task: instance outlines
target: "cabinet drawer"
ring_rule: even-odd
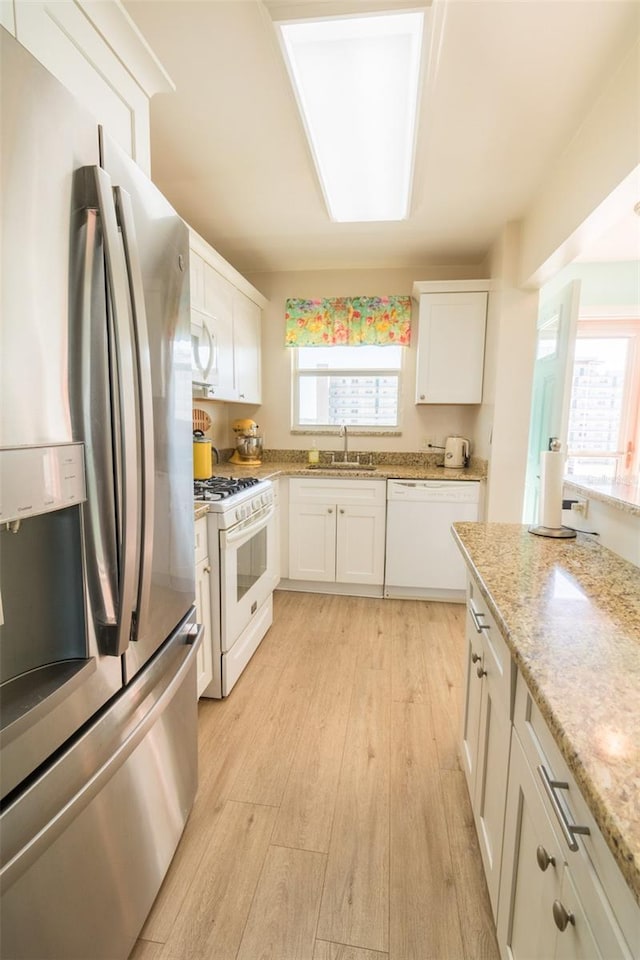
[[[311,479],[292,478],[289,484],[290,502],[299,503],[339,503],[344,505],[371,504],[377,504],[384,505],[386,498],[386,480],[359,480],[323,478]]]
[[[522,675],[518,672],[514,717],[514,725],[539,788],[562,850],[563,857],[570,868],[577,894],[583,906],[603,957],[630,957],[635,956],[633,948],[640,944],[640,909],[622,875],[569,768],[560,751],[538,706],[534,701]],[[588,835],[578,834],[574,837],[578,850],[569,849],[569,840],[545,788],[539,769],[542,765],[551,780],[567,783],[567,789],[556,788],[554,792],[568,822],[589,829]]]
[[[197,564],[207,558],[208,554],[207,527],[207,518],[204,516],[195,521],[195,563]]]
[[[479,589],[473,579],[469,578],[467,594],[467,634],[474,650],[482,650],[482,664],[477,664],[483,669],[494,700],[504,706],[510,720],[513,714],[512,710],[515,688],[515,670],[509,649],[498,628]],[[481,643],[476,644],[473,639],[476,636]]]

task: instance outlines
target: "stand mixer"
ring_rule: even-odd
[[[260,465],[263,446],[263,438],[257,434],[259,427],[252,419],[237,419],[232,422],[231,426],[236,436],[236,449],[230,458],[230,462],[246,466],[255,466]]]

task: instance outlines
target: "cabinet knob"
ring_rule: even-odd
[[[344,514],[345,513],[345,509],[344,508],[340,508],[340,511],[339,509],[340,514]]]
[[[333,513],[333,508],[328,508],[328,513],[331,514]]]
[[[477,677],[481,679],[482,679],[482,677],[487,675],[487,671],[483,669],[482,665],[479,665],[476,670]]]
[[[425,394],[420,394],[420,399],[423,400],[425,399]]]
[[[541,871],[545,872],[550,865],[555,866],[555,858],[549,854],[543,846],[539,845],[536,851],[536,857],[538,865]]]
[[[211,567],[210,565],[206,565],[203,569],[204,572],[208,574],[209,573],[211,572]]]
[[[244,393],[240,393],[239,396],[240,399],[244,399],[245,398],[245,394]]]
[[[553,917],[555,923],[558,929],[562,932],[566,929],[569,924],[575,925],[575,916],[571,913],[567,911],[563,904],[559,900],[555,900],[552,907]]]
[[[481,655],[476,653],[472,653],[471,659],[474,664],[481,660]]]

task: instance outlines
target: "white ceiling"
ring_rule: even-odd
[[[523,216],[545,175],[575,133],[603,79],[610,75],[638,32],[640,4],[634,0],[435,0],[430,8],[435,38],[422,92],[411,216],[400,223],[340,224],[329,220],[266,4],[256,0],[125,0],[125,7],[176,84],[176,93],[157,95],[152,102],[152,176],[182,216],[242,273],[280,270],[415,267],[449,264],[481,264],[503,223]],[[371,150],[384,130],[373,130],[370,144],[345,143],[344,150]],[[340,3],[312,1],[314,8],[335,9]],[[406,0],[381,4],[388,10],[407,6]],[[286,3],[287,8],[310,8],[307,1]],[[360,10],[367,0],[348,4]]]

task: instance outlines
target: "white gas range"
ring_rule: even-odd
[[[196,503],[207,503],[207,515],[209,558],[212,568],[211,585],[212,614],[213,680],[202,695],[217,698],[227,696],[272,623],[272,595],[277,579],[275,512],[273,488],[271,481],[252,478],[233,479],[222,477],[215,477],[205,481],[194,481],[194,496]]]

